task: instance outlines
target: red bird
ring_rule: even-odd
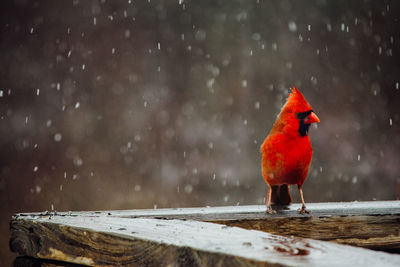
[[[291,203],[291,197],[288,189],[288,185],[297,185],[299,190],[302,203],[302,207],[297,211],[300,213],[310,213],[306,208],[302,190],[302,186],[307,176],[312,156],[312,148],[308,132],[309,128],[311,124],[321,122],[311,107],[297,88],[294,86],[288,98],[272,128],[261,147],[262,159],[262,174],[269,187],[266,204],[267,208],[266,212],[271,214],[276,213],[271,206],[271,202],[278,205],[287,205]]]

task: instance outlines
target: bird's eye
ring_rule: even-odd
[[[301,120],[306,120],[310,119],[308,117],[313,111],[314,110],[310,110],[306,112],[296,113],[297,118]]]

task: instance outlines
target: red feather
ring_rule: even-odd
[[[300,212],[306,212],[304,200],[302,192],[302,186],[307,176],[312,156],[312,148],[308,133],[309,124],[319,122],[318,118],[312,110],[311,106],[297,88],[294,86],[288,98],[272,128],[261,147],[262,159],[262,175],[270,188],[268,192],[267,203],[267,212],[272,213],[271,203],[271,199],[277,204],[282,204],[287,205],[292,201],[287,187],[289,185],[298,185],[302,200],[303,206]]]

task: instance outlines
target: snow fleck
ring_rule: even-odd
[[[50,127],[52,124],[52,120],[47,120],[46,125],[48,127]]]
[[[82,70],[85,70],[86,67],[85,64],[82,64]]]
[[[157,204],[154,204],[153,208],[155,211],[158,207]]]
[[[93,19],[93,24],[96,25],[97,24],[97,20],[95,16]]]
[[[185,0],[178,0],[178,4],[181,5],[184,1]]]
[[[136,192],[140,192],[141,190],[141,185],[135,185],[134,190]]]
[[[249,122],[245,119],[243,122],[244,125],[247,125],[248,123]]]
[[[39,96],[40,94],[40,89],[36,89],[36,95]]]
[[[60,142],[62,139],[62,134],[61,133],[57,133],[54,135],[54,139],[56,142]]]
[[[145,102],[143,104],[146,109],[147,106],[147,101],[143,101]]]
[[[241,11],[240,13],[236,15],[236,20],[239,22],[246,20],[247,20],[247,12],[245,11]]]
[[[30,34],[32,34],[34,32],[34,28],[32,27],[30,30]]]
[[[353,176],[352,179],[352,183],[355,184],[357,183],[358,179],[358,177],[357,176]]]
[[[331,24],[327,23],[329,24],[326,25],[327,27],[328,32],[331,32],[332,28]]]
[[[272,49],[273,51],[277,51],[278,50],[278,46],[277,43],[272,43]]]
[[[295,22],[294,21],[290,21],[288,24],[289,31],[294,32],[297,30],[297,26]]]
[[[311,25],[309,23],[308,27],[308,31],[311,31]]]
[[[159,41],[157,44],[158,51],[159,50],[161,50],[161,45]]]
[[[38,171],[39,167],[38,166],[34,166],[33,171],[36,172]]]
[[[252,35],[252,39],[256,41],[259,41],[261,39],[261,35],[258,33],[253,33]]]
[[[214,172],[212,179],[215,180],[216,178],[216,174]]]
[[[70,49],[67,55],[68,59],[71,55],[72,51]]]
[[[74,165],[79,167],[80,166],[84,165],[83,164],[83,160],[79,157],[75,157],[73,161]]]
[[[396,82],[395,87],[398,91],[400,87],[399,85],[399,82]]]
[[[357,159],[359,162],[361,158],[360,154],[358,154]]]
[[[188,194],[192,193],[193,189],[193,186],[190,184],[186,184],[184,188],[184,191]]]
[[[343,22],[341,25],[341,31],[345,31],[345,24]]]
[[[131,34],[130,30],[127,29],[127,31],[126,29],[124,35],[126,39],[130,38]]]
[[[259,110],[260,108],[260,102],[256,101],[258,102],[255,102],[254,107],[255,109]]]
[[[0,90],[0,97],[3,97],[3,90]]]
[[[393,124],[392,118],[390,118],[389,121],[390,126],[394,125]]]
[[[247,87],[247,80],[242,80],[241,85],[242,83],[242,87]]]
[[[316,77],[312,76],[311,79],[310,79],[313,85],[317,85],[318,82]]]
[[[224,202],[227,202],[229,199],[229,195],[225,195],[224,198]]]
[[[62,191],[63,190],[63,186],[62,183],[59,187],[59,190]]]
[[[206,38],[206,32],[204,30],[200,29],[196,31],[195,35],[195,39],[198,41],[204,41]]]
[[[114,54],[115,54],[115,48],[112,48],[111,53]]]
[[[298,36],[300,42],[303,42],[303,38],[301,34],[299,34],[299,38]]]
[[[209,80],[208,80],[206,84],[212,94],[213,93],[216,91],[213,90],[213,86],[215,82],[215,79],[213,78]]]
[[[61,90],[60,89],[60,83],[57,83],[56,86],[57,91]]]
[[[54,211],[54,204],[52,202],[51,206],[51,210]]]
[[[73,107],[76,109],[78,109],[80,106],[80,102],[76,102],[75,106]]]
[[[41,191],[42,189],[40,186],[36,185],[35,190],[38,195]]]

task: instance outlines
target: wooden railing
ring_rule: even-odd
[[[306,206],[312,214],[301,215],[296,212],[299,205],[293,204],[287,209],[279,209],[275,215],[265,214],[265,206],[238,206],[146,210],[131,210],[88,212],[52,212],[16,214],[11,221],[11,235],[10,244],[11,250],[22,256],[94,266],[110,265],[185,266],[246,266],[279,264],[286,266],[400,266],[400,235],[400,201],[381,201],[379,202],[311,203]]]

